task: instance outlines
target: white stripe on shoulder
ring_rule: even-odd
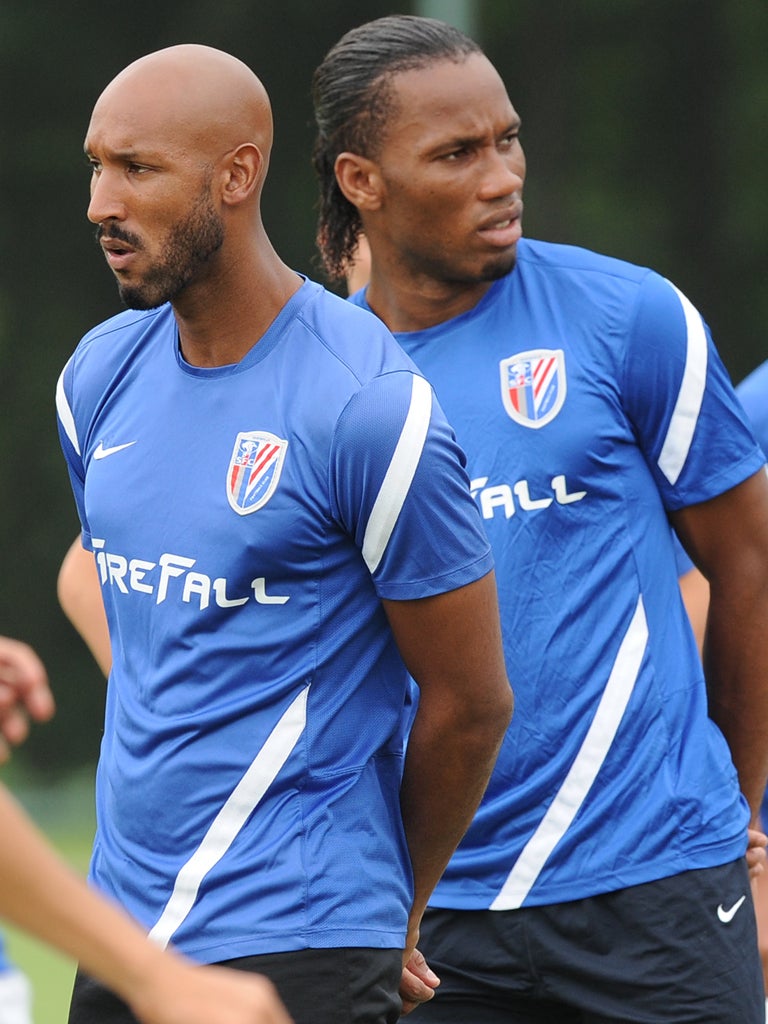
[[[677,400],[658,461],[659,467],[671,484],[675,484],[686,461],[699,415],[705,389],[707,368],[707,342],[703,323],[700,314],[685,296],[670,282],[680,301],[684,312],[687,331],[687,347],[685,368]]]
[[[309,687],[305,687],[285,711],[250,766],[213,821],[197,849],[181,868],[177,876],[172,894],[159,919],[148,936],[164,948],[192,910],[204,877],[218,864],[242,829],[294,749],[305,728]]]
[[[590,727],[568,773],[541,822],[525,846],[499,893],[490,906],[491,910],[517,909],[521,906],[537,879],[550,855],[567,831],[587,796],[612,744],[637,680],[648,637],[647,623],[641,596],[620,646],[607,683]]]
[[[56,407],[59,418],[67,436],[71,442],[77,454],[81,456],[81,451],[77,435],[74,417],[68,402],[64,388],[64,376],[69,365],[70,360],[63,369],[58,379],[56,390]]]
[[[428,381],[414,374],[409,410],[391,461],[369,517],[362,548],[362,554],[370,572],[374,573],[384,553],[409,490],[418,465],[427,435],[432,412],[432,391]]]

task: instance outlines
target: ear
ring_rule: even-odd
[[[243,143],[226,155],[222,163],[222,199],[225,204],[236,205],[244,201],[260,190],[266,168],[260,149],[254,143]]]
[[[336,159],[334,166],[335,175],[341,192],[358,209],[368,211],[378,209],[381,203],[383,192],[383,184],[378,166],[374,161],[350,152],[342,152]]]

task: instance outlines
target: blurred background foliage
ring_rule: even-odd
[[[521,116],[528,163],[525,227],[530,236],[579,244],[655,267],[682,288],[706,316],[734,382],[767,357],[768,292],[762,276],[768,268],[768,202],[764,194],[768,159],[768,4],[763,0],[429,0],[400,4],[369,0],[134,0],[129,4],[106,0],[0,1],[0,23],[0,428],[0,632],[24,638],[38,649],[48,665],[60,707],[55,722],[37,728],[15,765],[26,777],[47,781],[92,764],[99,749],[104,681],[59,610],[54,590],[58,564],[79,527],[56,435],[53,397],[58,374],[82,333],[120,308],[116,290],[85,217],[89,176],[81,146],[93,103],[107,82],[125,65],[147,51],[191,40],[227,49],[255,68],[272,96],[276,124],[275,145],[265,199],[265,222],[280,254],[298,270],[319,278],[314,252],[315,188],[309,157],[313,134],[309,85],[313,69],[340,34],[361,21],[391,13],[426,13],[459,24],[479,40],[499,69]]]

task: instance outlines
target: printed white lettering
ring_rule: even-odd
[[[108,574],[106,563],[106,557],[105,552],[101,551],[96,554],[96,561],[100,576],[100,581],[103,586],[107,582]]]
[[[197,572],[189,572],[185,577],[183,587],[182,600],[186,603],[191,603],[192,594],[197,593],[199,596],[200,610],[205,610],[208,606],[210,601],[211,581],[209,577],[204,574]]]
[[[289,596],[270,596],[266,594],[266,581],[263,576],[252,581],[252,587],[256,601],[260,604],[284,604],[289,600]]]
[[[198,605],[201,612],[210,607],[212,598],[218,608],[235,608],[254,602],[260,605],[284,605],[290,596],[267,593],[267,577],[256,577],[249,586],[253,596],[231,597],[227,593],[229,585],[225,577],[212,578],[201,571],[190,571],[198,559],[167,552],[162,554],[157,562],[138,558],[128,560],[125,556],[105,551],[105,540],[93,538],[93,544],[102,585],[114,586],[124,594],[134,593],[156,594],[156,605],[174,596],[187,604]],[[172,585],[172,581],[180,578],[180,583]]]
[[[530,511],[549,507],[552,503],[553,498],[532,499],[530,495],[528,481],[523,480],[514,485],[514,492],[518,499],[522,511]]]
[[[505,519],[509,519],[517,512],[535,512],[556,505],[566,506],[581,501],[589,493],[585,490],[569,492],[565,474],[558,474],[550,480],[551,495],[532,497],[529,480],[519,480],[512,484],[502,483],[488,486],[488,476],[473,479],[470,484],[472,497],[479,502],[480,510],[484,520],[493,519],[497,509],[502,509]]]
[[[505,484],[496,486],[483,489],[480,493],[480,502],[483,518],[488,519],[493,518],[495,507],[503,508],[508,520],[515,512],[514,500],[511,488]]]
[[[249,599],[248,597],[233,599],[226,598],[226,584],[227,582],[225,578],[217,578],[213,583],[214,592],[217,605],[222,608],[233,607],[239,606],[245,604]]]
[[[586,495],[587,491],[579,491],[568,494],[566,480],[564,475],[558,475],[552,479],[552,486],[555,493],[556,499],[559,504],[568,504],[582,500]]]
[[[124,578],[127,572],[127,561],[123,556],[107,554],[106,559],[109,580],[110,584],[116,584],[121,592],[128,594],[128,588],[124,582]]]
[[[156,567],[156,563],[138,559],[133,559],[129,562],[130,584],[131,589],[148,593],[153,593],[154,588],[149,584],[142,582],[146,573],[150,571]]]
[[[184,568],[191,568],[197,560],[171,554],[164,554],[159,558],[159,563],[161,567],[161,576],[157,594],[157,605],[166,600],[169,578],[183,575]]]

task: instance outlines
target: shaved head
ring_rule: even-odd
[[[93,110],[84,148],[93,169],[88,217],[97,227],[97,237],[116,276],[122,299],[133,308],[151,308],[167,301],[176,301],[191,285],[224,273],[253,244],[269,252],[260,217],[260,200],[272,143],[273,126],[269,99],[261,82],[246,64],[226,53],[204,45],[184,44],[157,51],[136,60],[117,75],[103,91]]]
[[[168,144],[186,150],[189,158],[197,156],[205,163],[213,162],[223,154],[245,143],[258,146],[266,165],[272,144],[273,128],[269,98],[260,80],[244,63],[231,55],[211,47],[194,44],[182,44],[151,53],[136,60],[117,75],[101,94],[94,108],[88,137],[108,120],[111,130],[120,129],[125,133],[125,145],[131,145],[133,133],[140,131],[142,138],[154,133]]]

